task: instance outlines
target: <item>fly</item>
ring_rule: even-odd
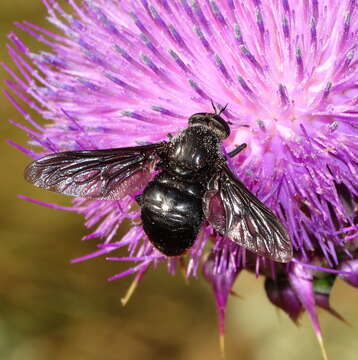
[[[128,195],[135,195],[141,209],[141,219],[144,230],[153,246],[166,256],[180,256],[193,246],[201,227],[205,221],[209,222],[217,232],[254,253],[278,262],[289,262],[292,257],[292,244],[287,232],[276,215],[245,187],[229,168],[225,157],[220,147],[222,141],[230,135],[230,128],[228,123],[215,110],[215,113],[196,113],[189,118],[188,127],[174,136],[169,135],[169,141],[140,146],[99,150],[68,151],[50,154],[31,163],[25,170],[25,179],[35,186],[67,195],[92,199],[118,200]],[[247,144],[243,144],[227,155],[232,158],[245,148]]]

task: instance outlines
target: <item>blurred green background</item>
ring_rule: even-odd
[[[12,360],[113,359],[186,359],[220,359],[214,302],[210,289],[203,279],[193,280],[187,286],[180,274],[174,277],[168,275],[164,266],[155,271],[151,269],[127,306],[123,308],[119,300],[132,280],[128,278],[108,283],[105,278],[124,269],[122,265],[99,258],[70,266],[69,260],[95,249],[95,241],[81,242],[80,238],[89,232],[84,228],[82,216],[44,208],[21,200],[15,195],[24,194],[45,201],[69,204],[68,198],[36,189],[24,182],[22,172],[29,159],[5,143],[4,139],[11,139],[23,145],[28,141],[23,133],[8,123],[10,119],[24,122],[20,115],[1,94],[0,151],[1,156],[0,259],[0,359]],[[234,288],[243,297],[230,299],[227,315],[226,359],[260,360],[275,359],[320,359],[320,352],[306,315],[301,322],[301,327],[295,327],[287,317],[269,304],[263,291],[263,282],[248,274],[242,274]],[[330,359],[351,360],[358,358],[357,328],[358,324],[358,291],[339,281],[334,288],[332,304],[353,326],[347,326],[322,311],[321,322]],[[16,29],[14,21],[28,20],[47,27],[45,9],[40,0],[0,0],[0,57],[7,65],[11,62],[6,52],[7,34],[15,30],[33,50],[41,48],[31,37]],[[0,79],[10,78],[1,68]]]

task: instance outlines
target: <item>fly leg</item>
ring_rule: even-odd
[[[142,194],[135,196],[135,199],[137,203],[141,206],[142,204],[142,200],[143,200],[142,198]]]
[[[134,226],[142,226],[142,224],[141,217],[137,218],[131,219],[131,224]],[[134,198],[138,205],[141,207],[143,203],[143,194],[138,194],[140,195],[136,195]]]
[[[244,143],[238,146],[233,150],[227,154],[228,156],[228,157],[232,158],[238,154],[240,152],[248,146],[246,145],[248,144]]]

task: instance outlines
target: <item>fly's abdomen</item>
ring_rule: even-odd
[[[152,244],[160,251],[167,256],[177,256],[182,254],[193,245],[203,220],[202,201],[201,197],[193,195],[192,193],[175,188],[162,183],[154,179],[147,187],[144,192],[141,199],[141,216],[144,230]]]

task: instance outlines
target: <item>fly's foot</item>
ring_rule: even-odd
[[[137,203],[141,206],[142,204],[142,199],[143,201],[142,194],[135,196],[135,199]]]
[[[244,143],[238,146],[232,151],[227,154],[229,156],[227,157],[233,158],[235,156],[247,147],[247,145],[248,144]]]

